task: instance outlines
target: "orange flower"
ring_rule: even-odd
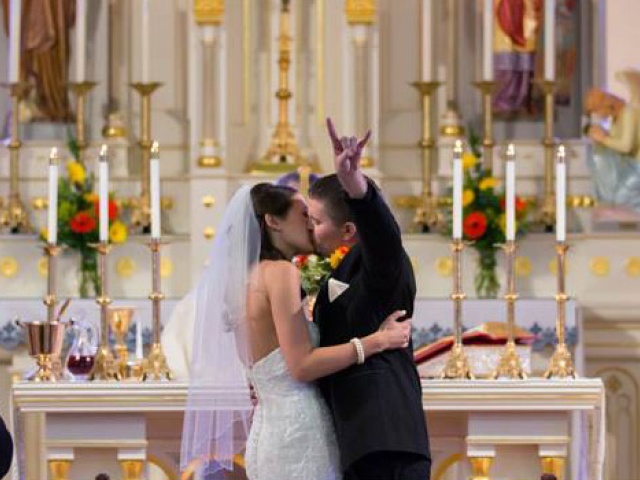
[[[330,264],[332,269],[334,269],[338,267],[344,257],[349,251],[349,247],[345,246],[341,246],[332,253],[330,257]]]

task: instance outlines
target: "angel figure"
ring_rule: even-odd
[[[589,159],[589,163],[598,201],[602,204],[613,206],[620,212],[627,211],[636,220],[640,220],[640,71],[631,69],[617,73],[617,78],[625,82],[630,90],[630,101],[626,101],[617,96],[598,88],[590,89],[585,98],[585,111],[594,121],[585,132],[594,144],[593,152]]]

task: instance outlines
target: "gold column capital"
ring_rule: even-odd
[[[345,0],[345,11],[348,23],[351,25],[363,24],[368,25],[375,23],[376,15],[376,0]]]
[[[196,22],[200,25],[219,25],[223,23],[224,11],[224,0],[194,0],[194,14]]]

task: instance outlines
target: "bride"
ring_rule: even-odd
[[[395,322],[406,312],[398,311],[389,316],[377,333],[336,346],[316,348],[319,342],[317,327],[305,318],[298,270],[290,260],[294,255],[313,251],[312,231],[304,198],[293,189],[263,183],[250,188],[245,186],[238,190],[229,203],[214,243],[208,265],[195,290],[196,313],[190,387],[182,440],[181,470],[195,470],[195,479],[208,479],[221,469],[232,469],[234,456],[246,449],[246,471],[250,480],[333,480],[341,477],[337,446],[330,415],[313,381],[353,365],[359,360],[387,349],[407,347],[411,322]],[[249,387],[251,383],[258,406],[253,410]]]

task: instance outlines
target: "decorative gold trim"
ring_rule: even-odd
[[[214,238],[216,232],[215,228],[211,227],[205,227],[205,228],[203,231],[203,235],[206,240],[210,240]]]
[[[31,199],[31,205],[34,210],[44,210],[48,208],[48,198],[42,197],[35,197]]]
[[[376,15],[376,4],[375,0],[346,0],[345,7],[345,12],[348,23],[352,25],[363,24],[368,25],[375,23]]]
[[[2,257],[0,260],[0,273],[3,277],[8,278],[13,278],[18,272],[19,268],[19,264],[17,260],[13,257]]]
[[[48,258],[43,256],[38,260],[37,264],[37,268],[39,275],[43,278],[47,278],[48,272]]]
[[[132,258],[128,257],[122,257],[116,261],[115,271],[118,277],[123,279],[130,278],[135,272],[137,267],[136,263]]]
[[[439,276],[444,277],[449,277],[452,275],[453,267],[453,263],[451,257],[439,257],[435,262],[435,269]]]
[[[174,201],[173,197],[161,197],[160,204],[161,202],[161,210],[165,211],[168,210],[172,210],[174,207]]]
[[[160,267],[160,274],[161,278],[169,278],[173,274],[174,268],[173,264],[170,258],[164,257],[161,258]]]
[[[127,131],[124,126],[106,125],[102,130],[102,136],[107,139],[114,138],[123,138],[127,136]]]
[[[563,480],[565,477],[565,465],[566,461],[565,457],[541,457],[540,461],[543,474],[553,474],[559,480]]]
[[[194,0],[194,16],[197,23],[202,26],[209,25],[219,25],[223,23],[225,6],[224,4],[224,0]]]
[[[361,166],[364,168],[372,168],[374,165],[374,159],[371,157],[366,156],[361,158]]]
[[[153,454],[154,453],[147,452],[147,462],[159,468],[169,480],[178,480],[178,474],[173,468],[170,462]]]
[[[49,460],[49,471],[51,476],[51,480],[68,480],[68,475],[72,464],[72,460]]]
[[[589,268],[592,274],[596,276],[603,277],[608,276],[610,271],[610,262],[608,257],[600,256],[591,259],[589,263]]]
[[[626,260],[625,265],[625,271],[628,276],[634,278],[640,276],[640,257],[631,257]]]
[[[202,199],[202,203],[205,208],[211,208],[215,205],[216,201],[215,197],[211,195],[205,195]]]
[[[122,472],[122,480],[142,480],[142,475],[144,468],[144,460],[119,460]]]
[[[393,201],[394,205],[398,208],[407,209],[414,209],[420,206],[421,200],[419,196],[411,195],[401,195],[393,197]]]
[[[515,272],[517,276],[526,278],[530,276],[532,270],[532,266],[531,261],[528,257],[517,257],[515,260]]]
[[[469,461],[471,465],[472,475],[470,476],[470,480],[489,480],[489,471],[494,457],[470,457]]]
[[[453,465],[461,461],[465,455],[458,453],[451,455],[438,464],[433,474],[433,480],[442,480],[444,479],[448,469]]]
[[[220,157],[216,156],[203,156],[198,157],[198,166],[202,168],[217,168],[222,165],[222,161]]]
[[[458,125],[442,125],[440,128],[440,132],[441,136],[448,137],[460,137],[464,136],[465,131],[463,127]]]

